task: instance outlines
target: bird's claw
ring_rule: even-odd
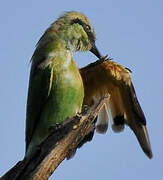
[[[57,123],[53,125],[49,128],[50,133],[51,132],[55,132],[63,128],[63,125],[61,123]]]
[[[87,105],[83,105],[82,110],[82,114],[86,114],[87,110],[88,112],[89,106]]]

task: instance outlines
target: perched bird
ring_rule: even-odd
[[[99,119],[95,126],[97,132],[101,133],[105,133],[107,129],[108,125],[108,119],[110,119],[113,131],[117,132],[121,132],[124,128],[125,124],[129,126],[135,134],[138,140],[141,147],[145,153],[149,158],[152,158],[152,152],[147,130],[146,127],[146,120],[143,112],[137,99],[136,95],[131,79],[131,72],[129,69],[122,66],[110,60],[106,60],[102,61],[100,60],[85,67],[80,69],[80,72],[83,80],[85,97],[84,98],[84,104],[90,106],[93,104],[98,102],[105,94],[109,94],[110,98],[108,102],[104,105],[99,114]],[[80,146],[88,140],[92,140],[94,129],[93,127],[90,132],[80,144]]]
[[[86,105],[90,106],[95,103],[106,94],[110,94],[110,99],[102,108],[98,116],[98,121],[93,124],[89,132],[79,144],[79,148],[84,143],[92,139],[95,130],[100,133],[105,133],[108,126],[108,119],[111,120],[112,129],[116,132],[121,132],[126,124],[133,130],[143,150],[150,159],[152,157],[152,153],[147,130],[146,127],[146,121],[142,110],[138,102],[131,80],[130,70],[110,60],[104,60],[95,46],[95,34],[88,19],[82,14],[74,11],[72,12],[68,12],[56,20],[45,32],[39,41],[32,57],[32,64],[31,68],[28,93],[26,119],[26,152],[25,157],[28,157],[31,153],[49,134],[49,128],[57,123],[63,123],[67,117],[71,117],[81,112],[82,106]],[[96,55],[100,60],[85,67],[79,70],[73,59],[73,53],[76,51],[90,51]],[[73,153],[67,158],[69,158],[74,154]]]
[[[28,157],[33,150],[38,145],[48,136],[49,132],[49,128],[53,125],[57,123],[62,123],[68,117],[72,117],[81,111],[84,95],[84,91],[82,79],[78,69],[73,59],[73,53],[76,51],[90,51],[100,58],[101,56],[95,45],[95,34],[93,29],[89,21],[83,14],[76,12],[67,12],[62,16],[55,21],[45,32],[41,38],[38,43],[35,51],[32,57],[32,63],[30,75],[28,94],[27,104],[26,121],[26,152],[25,157]]]

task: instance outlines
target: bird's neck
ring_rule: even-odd
[[[80,47],[83,46],[82,42],[80,38],[81,38],[80,32],[77,32],[81,29],[75,28],[77,29],[73,29],[71,26],[63,29],[61,30],[56,28],[56,26],[51,26],[45,33],[43,36],[42,40],[46,42],[47,39],[53,39],[53,41],[55,44],[55,46],[57,49],[58,50],[62,49],[69,50],[73,53],[74,52],[80,50]]]
[[[51,54],[53,60],[52,62],[52,66],[54,66],[56,70],[58,69],[62,70],[63,69],[68,69],[71,64],[75,62],[74,61],[72,55],[72,51],[71,51],[67,49],[61,49],[56,51],[54,50]]]

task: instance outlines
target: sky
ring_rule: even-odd
[[[6,0],[0,2],[0,20],[1,24],[0,33],[0,133],[0,177],[23,158],[25,149],[25,134],[26,104],[30,66],[30,59],[34,51],[36,43],[49,25],[59,16],[66,11],[74,10],[84,13],[90,20],[95,30],[97,38],[97,47],[103,55],[107,54],[117,62],[131,69],[132,71],[132,79],[137,95],[139,101],[147,119],[147,126],[151,142],[153,153],[153,159],[149,160],[144,154],[131,130],[127,126],[122,133],[116,134],[109,128],[106,135],[95,134],[92,142],[88,143],[78,150],[74,158],[68,161],[64,160],[57,169],[50,179],[62,180],[67,179],[76,179],[80,180],[87,179],[95,179],[93,180],[106,179],[144,180],[146,179],[151,180],[155,179],[159,180],[163,178],[163,171],[162,167],[163,157],[163,145],[162,141],[163,137],[162,129],[163,125],[163,94],[163,73],[162,69],[163,63],[163,0],[139,0],[135,1],[129,0],[123,0],[79,1],[73,0],[65,1],[61,0],[57,1],[48,0],[44,1],[38,0],[27,0],[29,1],[16,0],[12,1]],[[89,52],[84,53],[76,53],[74,57],[79,67],[82,67],[96,60],[96,57]]]

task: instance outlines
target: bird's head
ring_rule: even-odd
[[[70,49],[74,51],[90,51],[94,54],[99,58],[101,58],[101,55],[96,47],[95,42],[95,33],[87,17],[80,13],[79,12],[71,11],[72,12],[67,12],[51,25],[51,28],[56,30],[57,28],[57,33],[59,33],[59,35],[65,42],[66,40],[66,48]]]

